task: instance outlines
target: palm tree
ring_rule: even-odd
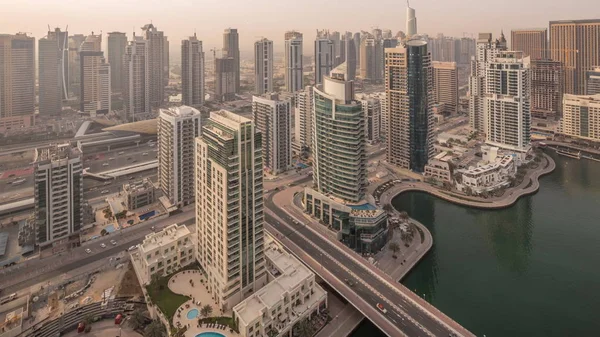
[[[151,275],[151,279],[150,284],[153,289],[157,291],[158,289],[159,291],[160,278],[161,278],[159,274],[157,273]]]
[[[166,330],[164,326],[161,322],[157,320],[153,320],[144,330],[144,337],[165,337],[166,335]]]
[[[201,315],[205,317],[209,317],[212,313],[213,310],[211,305],[207,304],[203,306],[200,311]]]
[[[146,318],[142,312],[141,310],[135,310],[130,317],[129,321],[128,321],[130,326],[135,330],[140,329],[144,326],[146,322]]]
[[[388,247],[393,253],[393,258],[397,258],[397,256],[396,254],[400,251],[400,247],[398,243],[394,242],[390,242]]]
[[[399,216],[402,221],[405,222],[407,221],[409,217],[407,212],[405,211],[403,211],[399,213]]]
[[[388,213],[392,213],[394,209],[390,204],[386,204],[383,206],[383,210]]]
[[[304,319],[299,323],[297,327],[298,329],[298,336],[301,337],[310,337],[314,334],[312,334],[313,330],[311,325],[308,319]]]

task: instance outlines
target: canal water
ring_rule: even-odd
[[[400,195],[393,200],[393,205],[426,225],[433,235],[434,243],[431,251],[401,282],[478,336],[548,337],[553,336],[600,336],[600,163],[561,157],[551,154],[558,166],[553,173],[541,178],[541,188],[537,194],[522,198],[510,208],[492,211],[472,209],[454,205],[423,193],[413,192]],[[366,319],[351,336],[356,337],[373,337],[384,336]]]

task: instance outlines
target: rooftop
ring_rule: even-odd
[[[189,117],[197,115],[201,114],[200,113],[200,111],[196,109],[189,106],[181,105],[183,106],[169,108],[167,109],[160,109],[160,115],[164,115],[174,117]]]
[[[118,131],[122,131],[143,134],[153,135],[157,134],[157,119],[151,119],[147,120],[129,123],[112,126],[103,129],[103,131],[113,132]],[[98,123],[97,119],[95,122]]]
[[[82,152],[78,147],[73,146],[69,143],[62,144],[55,144],[44,147],[37,148],[36,153],[34,159],[35,162],[48,161],[55,161],[67,159],[73,159],[81,156]]]
[[[139,247],[140,252],[143,253],[150,251],[168,244],[181,238],[191,233],[187,227],[183,225],[172,224],[165,228],[161,231],[154,233],[148,234],[145,238],[142,243]]]
[[[146,178],[145,179],[129,183],[123,185],[123,190],[126,192],[131,193],[142,192],[146,190],[154,188],[154,186],[150,180]]]

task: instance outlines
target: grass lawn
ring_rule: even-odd
[[[173,293],[168,287],[168,280],[170,279],[170,275],[167,277],[162,277],[156,286],[152,284],[147,286],[147,291],[150,296],[153,303],[156,304],[167,318],[172,325],[172,319],[178,308],[184,303],[189,300],[189,297],[182,295]]]

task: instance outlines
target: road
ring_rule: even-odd
[[[116,233],[83,244],[82,246],[65,253],[42,259],[34,259],[0,271],[0,287],[7,293],[11,293],[55,277],[71,270],[94,262],[100,259],[106,258],[141,242],[146,235],[152,232],[151,226],[154,226],[156,231],[174,223],[190,225],[194,223],[195,213],[193,208],[165,219],[146,222],[124,230],[120,233]],[[111,245],[110,240],[118,241],[116,246]],[[88,248],[93,251],[89,254],[84,251]],[[107,248],[99,247],[103,242]]]
[[[402,293],[409,290],[401,286],[393,285],[384,281],[365,266],[345,253],[332,242],[324,238],[302,224],[294,225],[294,220],[283,210],[273,203],[273,193],[266,198],[265,205],[269,212],[265,214],[265,221],[271,225],[274,230],[292,241],[314,259],[318,260],[322,266],[342,280],[348,279],[354,283],[353,290],[356,295],[374,307],[379,303],[383,304],[387,311],[384,315],[386,319],[408,336],[447,336],[451,333],[455,333],[437,319],[432,317],[420,304],[416,304],[413,296],[408,296]],[[393,330],[386,329],[386,333],[393,336]],[[372,315],[367,317],[376,323]],[[471,335],[465,330],[465,335]],[[359,304],[356,308],[361,309]],[[380,326],[381,330],[386,328]]]

